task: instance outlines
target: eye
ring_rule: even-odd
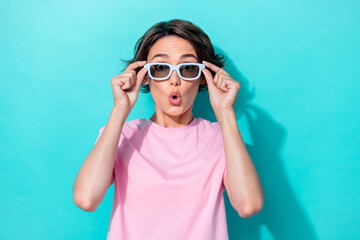
[[[189,71],[193,71],[198,67],[195,65],[184,65],[184,70]]]
[[[169,67],[166,65],[160,64],[156,64],[158,65],[155,65],[155,70],[158,71],[164,71]]]

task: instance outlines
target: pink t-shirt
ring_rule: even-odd
[[[114,195],[107,240],[228,240],[228,234],[223,192],[225,188],[223,184],[223,177],[226,172],[226,164],[222,134],[219,122],[211,122],[200,117],[194,119],[188,126],[173,128],[162,127],[148,119],[138,119],[125,122],[120,138],[114,166]],[[99,129],[98,140],[105,127]]]

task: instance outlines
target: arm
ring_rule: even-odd
[[[240,87],[240,83],[234,80],[224,69],[206,61],[202,61],[205,66],[211,69],[216,73],[214,78],[208,69],[202,69],[208,86],[211,106],[213,107],[216,117],[221,127],[223,138],[227,173],[224,177],[224,183],[232,205],[237,211],[241,217],[249,217],[257,213],[262,209],[264,200],[264,193],[258,175],[239,132],[236,120],[236,116],[233,109]]]
[[[84,162],[75,180],[73,187],[73,200],[76,205],[83,210],[92,212],[96,210],[98,206],[102,201],[107,191],[113,180],[113,168],[119,140],[122,129],[128,115],[126,111],[118,108],[113,108],[108,122],[103,132]]]
[[[246,149],[245,144],[239,132],[236,120],[236,116],[233,109],[223,110],[221,112],[216,114],[222,130],[225,154],[227,173],[224,179],[224,184],[231,200],[231,203],[241,217],[248,218],[262,210],[264,200],[264,192],[256,170],[250,157]]]

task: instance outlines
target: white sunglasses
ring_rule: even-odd
[[[199,78],[203,69],[205,69],[205,65],[200,63],[182,63],[175,66],[172,65],[168,63],[148,63],[143,66],[148,70],[148,71],[150,78],[154,79],[155,80],[165,80],[169,78],[174,70],[176,70],[178,74],[182,79],[187,80],[195,80]]]

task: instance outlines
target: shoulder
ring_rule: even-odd
[[[143,125],[145,121],[144,120],[146,119],[133,119],[135,120],[130,120],[126,122],[125,121],[124,127],[131,129],[132,129],[136,128],[135,129],[142,126]]]
[[[199,118],[199,122],[198,126],[201,132],[205,133],[205,135],[213,135],[218,133],[221,132],[221,128],[219,123],[217,122],[212,122],[208,120],[203,118]]]
[[[209,128],[220,128],[220,126],[218,122],[212,122],[206,119],[202,118],[199,117],[199,120],[201,124]]]
[[[144,123],[144,121],[142,121],[146,119],[136,119],[134,120],[126,121],[122,129],[122,133],[127,132],[133,132],[139,129]],[[99,129],[99,133],[101,134],[104,130],[106,126],[106,125]]]

